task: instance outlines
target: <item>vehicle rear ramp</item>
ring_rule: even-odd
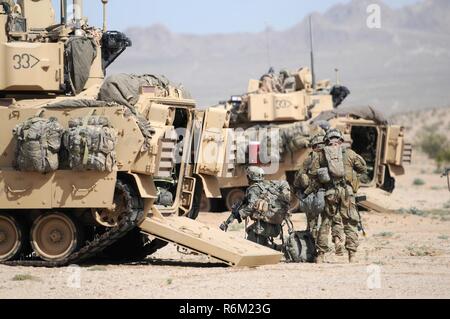
[[[208,256],[232,266],[241,267],[252,267],[266,265],[276,264],[281,261],[282,253],[251,242],[242,238],[233,237],[233,235],[211,227],[194,220],[184,217],[173,216],[169,217],[163,217],[159,214],[153,214],[153,217],[147,217],[140,226],[143,232],[163,240],[173,243],[177,245]]]

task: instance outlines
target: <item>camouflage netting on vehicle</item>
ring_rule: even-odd
[[[172,89],[179,89],[182,98],[190,98],[190,95],[183,87],[175,85],[162,75],[158,76],[149,74],[143,75],[117,74],[108,77],[104,82],[101,88],[98,96],[98,100],[109,102],[113,102],[127,106],[134,111],[134,107],[139,100],[140,88],[146,86],[157,88],[165,92],[164,96],[169,96],[169,91]]]
[[[259,125],[251,127],[238,135],[237,150],[238,154],[238,158],[244,158],[248,153],[248,146],[250,142],[259,142],[260,146],[259,150],[260,160],[265,163],[279,161],[284,153],[289,152],[293,152],[304,149],[309,147],[309,143],[311,136],[311,132],[308,123],[294,123],[294,124],[281,126],[273,125],[261,126]]]
[[[319,116],[314,119],[313,123],[320,121],[329,121],[336,118],[340,117],[347,116],[353,117],[359,119],[372,120],[378,124],[383,125],[387,125],[390,123],[383,114],[371,106],[363,106],[359,107],[347,107],[340,109],[339,108],[335,110],[331,111],[322,112]]]
[[[281,135],[283,148],[285,152],[295,152],[309,147],[309,143],[311,136],[310,129],[308,124],[304,122],[298,122],[287,126],[282,127],[280,131]]]
[[[117,141],[116,132],[110,125],[108,118],[96,116],[84,118],[77,118],[69,120],[69,129],[65,133],[63,137],[63,143],[65,148],[69,169],[84,171],[88,170],[95,171],[105,171],[109,172],[113,171],[116,165],[116,158],[115,149]]]
[[[96,45],[93,39],[86,37],[77,37],[73,38],[70,38],[66,44],[65,51],[67,73],[69,74],[68,83],[73,94],[79,94],[84,88],[90,75],[91,67],[97,55]]]
[[[59,124],[55,118],[46,119],[39,117],[34,117],[17,126],[13,130],[13,134],[16,140],[16,148],[15,159],[13,166],[18,170],[22,171],[46,173],[56,171],[59,166],[58,154],[61,146],[61,139],[63,132],[63,127]]]

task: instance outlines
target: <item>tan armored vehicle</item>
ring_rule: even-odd
[[[89,26],[83,14],[83,1],[73,1],[73,19],[68,18],[67,1],[60,1],[61,21],[57,22],[51,0],[21,0],[0,2],[0,166],[0,262],[11,265],[62,266],[79,262],[103,254],[109,257],[132,258],[148,255],[170,242],[232,265],[249,266],[277,263],[283,256],[279,253],[208,227],[195,221],[202,189],[212,190],[218,182],[225,152],[213,148],[224,142],[223,136],[229,121],[229,111],[220,109],[196,112],[195,104],[181,87],[175,86],[162,77],[121,75],[105,78],[105,69],[132,43],[123,33],[108,31]]]
[[[391,193],[395,187],[395,177],[404,174],[403,163],[411,161],[411,146],[404,141],[404,129],[399,126],[390,125],[377,111],[370,107],[346,108],[342,109],[338,107],[349,93],[348,89],[339,85],[331,86],[330,81],[323,81],[313,84],[313,76],[309,68],[303,68],[295,72],[282,71],[279,76],[271,71],[259,80],[250,80],[247,95],[232,97],[230,101],[222,103],[215,108],[231,111],[230,142],[228,150],[230,161],[226,178],[219,179],[223,200],[212,200],[204,196],[202,202],[202,210],[230,210],[233,204],[244,196],[247,185],[243,169],[249,164],[259,164],[266,168],[269,173],[268,179],[286,179],[291,183],[302,161],[310,151],[309,146],[309,139],[323,129],[319,127],[325,123],[343,130],[349,145],[367,161],[369,168],[368,174],[363,177],[363,186],[380,188]],[[268,130],[278,130],[278,135],[272,138],[268,137]],[[272,156],[268,152],[275,146],[279,146]],[[269,159],[262,160],[264,156]]]

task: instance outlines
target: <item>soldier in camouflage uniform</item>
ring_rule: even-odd
[[[13,0],[2,0],[4,1],[0,1],[0,6],[2,6],[6,13],[9,13],[5,11],[8,9],[11,13],[13,11],[16,4],[15,3]]]
[[[317,158],[322,150],[324,145],[324,134],[320,134],[313,137],[311,141],[312,152],[308,156],[296,174],[294,182],[294,189],[296,193],[300,195],[299,197],[305,198],[314,193],[318,192],[321,186],[317,178],[317,167],[313,164],[317,163]],[[318,228],[319,224],[319,215],[313,214],[310,212],[305,212],[307,219],[307,229],[312,235],[315,240],[317,239]]]
[[[247,176],[249,184],[243,203],[239,208],[237,212],[238,216],[231,215],[229,219],[221,227],[222,230],[226,230],[229,223],[236,219],[244,220],[248,218],[252,219],[254,223],[246,229],[247,235],[247,239],[253,242],[275,249],[280,249],[269,240],[279,236],[281,232],[283,217],[279,218],[278,214],[274,217],[274,212],[270,210],[279,207],[274,207],[274,203],[268,203],[268,199],[264,197],[269,187],[273,188],[274,183],[278,183],[284,191],[276,195],[286,203],[286,208],[284,213],[286,213],[289,206],[290,196],[290,190],[287,182],[278,182],[264,181],[264,169],[257,167],[249,167],[247,171]]]
[[[345,176],[341,178],[337,178],[330,174],[330,181],[326,185],[326,207],[325,211],[322,215],[322,221],[318,236],[317,245],[318,254],[316,262],[320,263],[324,261],[324,255],[328,250],[328,244],[330,229],[333,223],[341,219],[345,236],[345,247],[348,252],[349,258],[349,262],[354,262],[359,243],[358,236],[358,231],[359,215],[357,209],[355,196],[359,186],[359,177],[366,172],[367,166],[363,158],[350,149],[343,149],[342,154]],[[344,140],[342,133],[339,130],[333,129],[326,134],[325,141],[327,146],[336,146],[341,147]],[[318,159],[321,168],[325,168],[329,169],[329,164],[323,151]]]
[[[317,194],[321,188],[323,188],[317,176],[317,171],[320,167],[319,158],[325,144],[324,137],[325,139],[325,133],[314,136],[311,142],[312,151],[302,165],[302,168],[296,173],[296,177],[294,183],[294,188],[297,193],[300,193],[301,198],[305,198],[312,194]],[[333,242],[335,243],[335,251],[336,255],[341,256],[344,254],[344,228],[341,217],[338,213],[331,221],[332,235]],[[318,231],[320,226],[319,221],[320,214],[314,214],[310,212],[306,212],[307,222],[307,230],[311,232],[313,237],[317,242]]]

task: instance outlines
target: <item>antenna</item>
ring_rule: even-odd
[[[338,68],[335,68],[336,78],[336,84],[339,85],[340,85],[339,70]]]
[[[269,67],[270,68],[272,67],[271,58],[271,49],[270,45],[269,30],[269,26],[266,22],[266,28],[265,32],[266,38],[266,46],[267,56]]]
[[[316,87],[315,69],[314,60],[314,49],[313,34],[312,19],[312,15],[310,15],[309,19],[310,33],[310,37],[311,55],[311,63],[312,81],[312,86],[314,90]]]
[[[102,0],[103,8],[103,32],[107,32],[107,8],[108,0]]]

